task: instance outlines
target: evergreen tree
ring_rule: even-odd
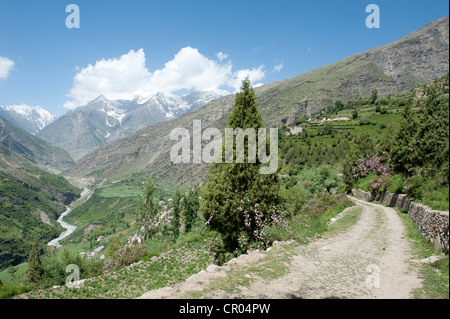
[[[375,104],[376,101],[378,97],[378,91],[377,89],[373,89],[371,95],[370,100],[370,104],[373,104],[371,105]]]
[[[28,267],[26,273],[25,279],[26,283],[33,285],[37,285],[37,284],[41,283],[44,278],[45,273],[42,265],[41,262],[39,254],[39,250],[36,244],[32,243],[31,249],[28,260]]]
[[[425,111],[423,115],[420,119],[417,131],[417,146],[416,150],[417,154],[417,165],[425,165],[438,168],[449,161],[448,145],[449,137],[449,94],[443,94],[444,87],[437,84],[428,86],[427,93],[427,98],[425,104]]]
[[[355,160],[363,156],[370,156],[375,155],[375,150],[374,143],[370,136],[367,132],[365,132],[361,134],[361,135],[357,137],[355,142],[353,146],[351,154],[352,160]]]
[[[171,224],[174,236],[176,239],[179,235],[180,221],[180,216],[182,207],[181,204],[182,198],[180,192],[177,190],[172,201],[173,215],[173,217],[171,221]]]
[[[393,169],[398,172],[407,173],[409,169],[413,167],[415,163],[415,158],[417,155],[416,138],[417,128],[417,124],[410,106],[407,105],[404,109],[402,115],[399,125],[393,132],[390,128],[385,133],[385,139],[389,139],[391,143],[382,143],[381,150],[386,151],[390,154]],[[387,134],[394,134],[389,137]]]
[[[262,165],[258,158],[256,163],[248,163],[248,140],[246,140],[244,150],[245,163],[225,163],[225,142],[222,146],[222,162],[210,164],[206,183],[201,193],[200,208],[211,228],[219,232],[222,236],[226,251],[231,252],[237,248],[239,236],[244,232],[252,240],[253,232],[256,225],[252,224],[250,229],[244,225],[244,216],[240,208],[244,199],[250,206],[257,204],[259,212],[266,218],[273,207],[280,204],[279,183],[277,174],[260,174],[259,169]],[[236,94],[235,103],[226,128],[240,128],[244,130],[248,128],[258,129],[264,127],[261,115],[256,104],[255,94],[249,80],[244,79],[240,92]],[[234,146],[233,153],[236,154],[236,138],[234,137]]]
[[[156,226],[158,211],[158,203],[154,199],[154,193],[157,187],[156,184],[156,180],[152,175],[144,185],[143,189],[143,193],[140,197],[139,209],[137,216],[137,226],[138,224],[140,234],[146,239],[150,238],[156,231]]]
[[[196,221],[199,208],[199,190],[197,186],[194,187],[194,188],[187,193],[182,202],[182,206],[185,218],[185,232],[187,233],[191,231],[192,227]]]

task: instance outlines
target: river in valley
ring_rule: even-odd
[[[61,214],[57,220],[57,221],[62,227],[66,229],[65,231],[60,234],[60,236],[54,239],[47,243],[48,246],[61,247],[61,244],[58,242],[67,237],[74,232],[77,227],[78,226],[74,225],[68,223],[63,220],[64,217],[69,214],[72,210],[70,207],[66,206],[66,211]],[[84,189],[80,196],[80,199],[88,195],[89,191],[89,189]]]

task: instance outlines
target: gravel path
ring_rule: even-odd
[[[190,278],[185,282],[178,285],[148,292],[140,298],[252,298],[258,299],[311,298],[405,299],[412,298],[412,290],[421,287],[421,281],[418,277],[418,271],[409,263],[412,257],[410,243],[404,235],[405,228],[401,219],[394,209],[352,198],[356,205],[362,207],[362,212],[357,223],[344,232],[318,239],[307,245],[277,245],[269,252],[254,252],[233,260],[222,267],[212,266]],[[268,253],[280,260],[284,257],[286,270],[279,276],[272,278],[265,278],[256,270],[267,262]],[[227,289],[221,287],[241,278],[239,284]],[[282,248],[289,246],[289,250]]]

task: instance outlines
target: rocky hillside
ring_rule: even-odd
[[[300,115],[310,115],[333,104],[337,100],[345,101],[360,97],[368,97],[373,88],[377,88],[380,96],[402,92],[428,82],[449,72],[448,56],[449,52],[448,17],[444,17],[429,24],[417,31],[395,42],[358,54],[287,80],[268,84],[255,89],[260,110],[267,125],[291,124]],[[153,174],[166,185],[180,185],[197,183],[202,181],[207,171],[207,164],[173,164],[170,160],[170,148],[176,143],[170,140],[170,133],[173,129],[182,127],[191,130],[193,120],[202,119],[202,129],[209,127],[223,128],[234,101],[234,96],[230,95],[213,101],[202,107],[167,122],[156,124],[141,130],[129,137],[102,148],[85,157],[74,167],[65,173],[70,176],[87,177],[102,179],[119,180],[136,172],[147,172]]]
[[[449,17],[443,17],[404,37],[395,42],[354,55],[337,62],[300,75],[294,78],[267,85],[259,91],[259,105],[264,118],[269,123],[291,123],[300,115],[310,115],[322,109],[333,105],[336,100],[345,101],[369,96],[373,88],[377,89],[380,96],[400,93],[430,82],[448,72],[449,68]]]
[[[13,154],[24,160],[47,170],[51,170],[62,171],[74,165],[74,162],[68,153],[64,150],[50,144],[39,138],[28,133],[6,120],[0,117],[0,152],[6,155],[9,155]]]

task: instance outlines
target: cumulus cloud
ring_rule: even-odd
[[[233,71],[233,66],[230,60],[225,61],[229,56],[221,52],[215,54],[219,61],[210,59],[201,54],[196,48],[184,47],[176,54],[173,59],[166,63],[162,69],[150,73],[145,64],[146,60],[144,50],[140,49],[136,52],[132,50],[118,58],[98,61],[94,64],[80,69],[74,78],[72,88],[67,96],[72,99],[63,105],[68,108],[72,108],[89,101],[103,94],[110,99],[126,99],[130,100],[138,96],[146,97],[159,92],[174,92],[180,90],[193,90],[230,89],[235,91],[239,90],[242,80],[248,75],[253,84],[265,77],[264,65],[258,68]]]
[[[171,92],[183,89],[205,90],[210,89],[216,89],[225,83],[232,73],[232,66],[230,62],[223,64],[219,64],[214,61],[209,59],[198,52],[198,50],[190,47],[185,47],[178,52],[172,60],[166,63],[163,69],[157,70],[153,73],[149,82],[148,90],[159,92]]]
[[[281,64],[277,65],[274,66],[273,72],[277,72],[278,73],[283,69],[284,65],[282,62]]]
[[[222,52],[218,52],[216,55],[220,62],[221,62],[229,57],[228,55]]]
[[[68,96],[74,100],[64,103],[64,107],[72,108],[78,105],[89,101],[97,97],[102,94],[111,99],[130,99],[143,90],[148,82],[151,75],[145,65],[145,55],[142,48],[136,52],[133,50],[117,59],[100,60],[93,65],[88,65],[75,75],[72,88]]]
[[[241,70],[234,72],[233,76],[229,79],[227,83],[230,87],[234,88],[235,92],[239,90],[243,81],[247,76],[253,84],[253,87],[258,87],[262,85],[262,83],[260,83],[256,82],[261,80],[265,77],[264,64],[256,69],[255,68],[251,69],[247,69]]]
[[[0,57],[0,79],[6,79],[11,71],[15,63],[10,59],[6,57]]]

